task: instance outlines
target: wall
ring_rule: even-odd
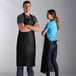
[[[63,74],[76,74],[76,57],[75,59],[76,55],[76,49],[75,51],[76,40],[76,36],[75,32],[76,26],[76,17],[75,13],[76,15],[76,10],[75,5],[76,1],[74,0],[31,0],[32,4],[31,13],[35,15],[38,19],[40,26],[40,31],[36,33],[36,41],[37,45],[36,60],[36,64],[35,71],[39,72],[40,68],[42,52],[43,44],[43,37],[41,36],[41,32],[45,26],[46,22],[47,24],[46,14],[48,9],[52,9],[52,8],[56,10],[59,17],[60,18],[61,28],[58,32],[57,34],[58,44],[58,55],[57,60],[59,64],[60,73]],[[16,41],[17,37],[18,29],[16,21],[16,18],[18,14],[22,13],[23,9],[22,8],[22,4],[24,0],[1,0],[0,3],[0,73],[16,73]]]

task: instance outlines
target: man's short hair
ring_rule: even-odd
[[[28,3],[31,4],[31,2],[27,0],[28,1],[24,1],[23,4],[23,8],[24,6],[24,5]]]

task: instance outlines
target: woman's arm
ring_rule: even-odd
[[[47,30],[44,29],[42,32],[42,36],[44,37],[47,31]]]

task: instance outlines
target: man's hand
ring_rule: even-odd
[[[23,30],[24,32],[28,32],[33,31],[26,25],[25,25]]]
[[[36,22],[33,26],[29,25],[27,25],[28,28],[34,31],[39,31],[40,27],[39,29],[39,24],[37,23]]]
[[[31,30],[32,29],[28,28],[28,25],[24,25],[24,23],[20,23],[22,24],[18,24],[19,30],[22,32],[30,32]]]

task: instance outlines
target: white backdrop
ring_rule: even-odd
[[[34,68],[35,72],[39,72],[40,70],[41,58],[42,54],[43,42],[43,37],[41,36],[41,32],[45,25],[47,21],[46,16],[47,10],[53,8],[56,10],[61,22],[62,28],[61,26],[61,30],[58,31],[57,38],[59,42],[58,43],[58,55],[57,60],[59,64],[60,73],[63,74],[76,74],[76,57],[75,59],[76,55],[76,48],[75,50],[76,42],[76,36],[75,32],[76,26],[76,14],[75,16],[76,12],[76,7],[75,9],[76,0],[30,0],[32,4],[31,13],[35,15],[38,19],[40,26],[40,30],[37,34],[36,32],[36,41],[37,45],[36,56],[36,67]],[[22,4],[24,0],[0,0],[0,73],[6,73],[10,74],[12,73],[16,73],[16,41],[17,37],[18,29],[16,21],[17,21],[16,18],[18,14],[19,16],[20,12],[21,14],[23,10],[22,8]]]

